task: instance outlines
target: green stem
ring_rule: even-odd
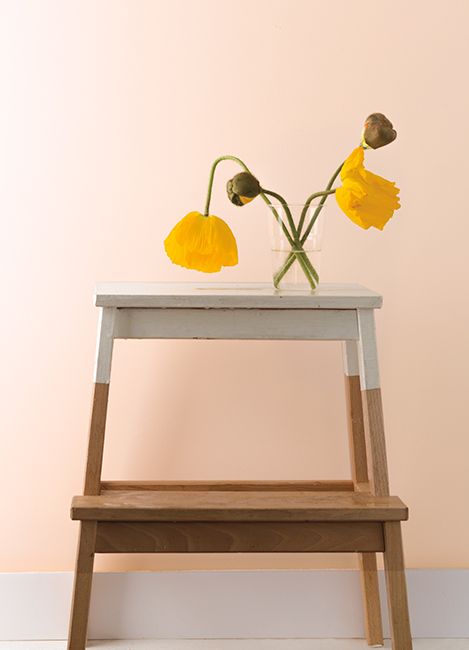
[[[298,227],[301,245],[304,245],[319,214],[328,196],[336,190],[332,191],[331,189],[343,166],[343,162],[333,174],[324,192],[322,193],[315,193],[308,198],[303,209]],[[318,205],[304,234],[301,236],[301,232],[304,221],[309,205],[317,194],[322,194],[322,198]],[[293,264],[295,257],[292,253],[290,255],[276,274],[274,278],[274,285],[277,286]]]
[[[210,204],[213,185],[215,171],[218,164],[225,160],[231,160],[237,163],[246,171],[250,173],[249,169],[247,167],[243,161],[236,157],[228,155],[220,157],[216,159],[212,165],[209,176],[209,182],[207,192],[205,208],[204,213],[204,217],[209,215]]]
[[[290,226],[291,232],[293,239],[290,237],[286,227],[280,219],[281,226],[291,245],[295,244],[299,244],[298,235],[291,212],[285,200],[282,196],[275,192],[271,190],[262,189],[262,192],[266,195],[271,196],[277,199],[281,204],[287,217],[288,222]],[[270,206],[274,209],[272,205]]]
[[[216,168],[219,163],[225,160],[232,160],[238,164],[247,172],[252,174],[252,173],[245,163],[240,159],[234,156],[226,155],[216,159],[212,165],[209,176],[209,183],[208,185],[204,216],[209,216],[209,212],[214,178]],[[280,216],[263,191],[261,191],[260,195],[265,202],[270,206],[278,222],[282,221],[281,220]]]
[[[313,290],[317,287],[318,275],[298,240],[298,236],[291,213],[283,197],[273,192],[268,192],[265,190],[261,190],[260,195],[264,201],[271,209],[277,221],[281,226],[293,250],[292,255],[292,262],[297,258]],[[237,163],[248,173],[252,173],[244,162],[235,156],[227,155],[218,158],[214,161],[210,170],[208,187],[204,212],[204,216],[209,217],[210,204],[214,179],[215,171],[219,163],[225,160],[231,160]],[[281,202],[285,209],[285,213],[292,231],[291,236],[278,212],[267,197],[267,193],[271,194]]]
[[[293,236],[293,242],[282,220],[278,220],[292,248],[292,255],[297,258],[312,288],[315,289],[317,285],[318,275],[315,269],[299,241],[298,234],[291,212],[284,198],[274,191],[263,189],[264,193],[277,199],[281,204],[287,217]]]
[[[326,197],[330,194],[335,193],[336,189],[329,189],[327,190],[313,193],[306,201],[303,207],[298,225],[298,234],[300,237],[306,215],[312,201],[320,196],[324,198],[318,207],[319,208],[318,213],[319,215],[319,210],[323,207]]]
[[[331,190],[334,183],[336,179],[340,173],[344,163],[341,164],[334,173],[325,189],[326,194],[324,194],[319,203],[314,213],[306,234],[301,237],[303,245],[306,240],[308,235],[322,208],[329,194],[329,190]]]
[[[292,249],[294,255],[298,260],[312,288],[316,287],[315,277],[316,273],[299,242],[297,232],[291,212],[284,198],[276,192],[270,190],[262,189],[261,194],[266,197],[268,204],[274,213],[276,219],[283,231]],[[278,212],[267,198],[267,195],[277,199],[281,204],[287,217],[287,219],[291,229],[290,233]]]

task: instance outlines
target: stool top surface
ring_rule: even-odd
[[[186,283],[178,282],[110,282],[98,284],[95,291],[95,305],[101,307],[136,308],[221,308],[296,309],[338,309],[381,308],[383,296],[358,284],[321,284],[314,293],[307,290],[276,290],[271,283],[213,283],[195,282]]]

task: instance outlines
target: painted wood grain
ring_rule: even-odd
[[[126,308],[118,310],[115,328],[115,337],[126,339],[143,339],[147,338],[166,339],[192,339],[275,340],[337,340],[358,339],[358,324],[355,310],[325,309],[316,310],[284,309],[185,309],[181,308],[147,309]]]
[[[348,340],[350,341],[342,341],[342,355],[343,359],[344,373],[347,377],[352,376],[359,376],[360,372],[359,368],[358,349],[358,341]]]
[[[111,368],[113,347],[114,330],[116,311],[114,308],[101,308],[98,328],[95,365],[94,378],[95,383],[109,383],[110,379]]]
[[[321,283],[315,292],[292,290],[276,290],[271,283],[242,283],[164,282],[160,283],[144,282],[113,282],[97,284],[95,295],[96,306],[108,307],[147,308],[271,308],[278,309],[290,308],[301,309],[328,308],[350,309],[365,308],[380,308],[382,304],[382,296],[358,284],[327,284]]]
[[[357,309],[359,333],[359,362],[360,378],[362,390],[368,390],[375,389],[380,387],[380,381],[376,341],[374,312],[372,309]]]

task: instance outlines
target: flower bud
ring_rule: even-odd
[[[395,140],[397,133],[392,124],[382,113],[373,113],[367,117],[362,133],[362,139],[361,143],[364,148],[371,148],[376,149],[386,145]]]
[[[260,185],[257,179],[253,175],[248,172],[242,172],[237,174],[231,179],[227,183],[226,187],[229,200],[234,204],[238,206],[242,206],[248,203],[258,196],[261,191]]]

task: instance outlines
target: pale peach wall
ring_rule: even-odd
[[[202,209],[209,164],[220,153],[238,154],[252,166],[264,185],[277,189],[295,203],[323,185],[342,158],[356,145],[363,118],[372,111],[385,111],[400,132],[395,144],[367,155],[367,166],[400,184],[403,207],[383,233],[358,230],[330,201],[323,267],[325,281],[358,281],[384,293],[385,304],[377,320],[392,491],[408,501],[412,517],[405,527],[406,556],[410,567],[469,567],[468,477],[469,441],[467,422],[469,338],[467,181],[469,92],[467,82],[469,3],[459,2],[256,0],[138,1],[4,0],[0,6],[0,213],[2,221],[2,336],[1,571],[72,569],[78,527],[68,519],[70,496],[81,491],[90,401],[97,312],[91,301],[96,280],[201,280],[201,275],[170,265],[161,242],[176,220],[188,211]],[[340,347],[333,343],[134,342],[117,344],[104,475],[109,478],[281,478],[342,477],[348,474]],[[217,180],[212,212],[227,219],[239,242],[240,265],[209,278],[214,281],[270,281],[268,216],[260,202],[239,211],[224,199],[223,184],[237,168],[226,163]],[[97,568],[264,567],[353,566],[353,557],[334,556],[156,557],[100,558]]]

